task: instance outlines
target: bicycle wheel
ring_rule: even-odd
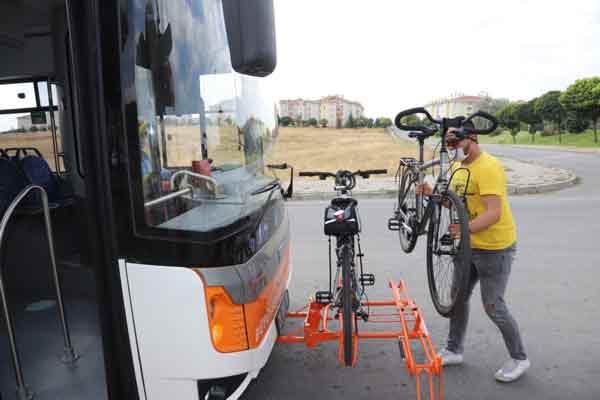
[[[436,200],[429,224],[427,243],[427,267],[428,283],[433,303],[438,313],[445,317],[450,317],[454,310],[455,305],[466,297],[471,268],[471,257],[470,238],[468,226],[468,215],[464,204],[454,192],[449,191],[440,196],[440,200]],[[455,239],[450,236],[449,229],[450,223],[459,225],[460,236]]]
[[[399,228],[398,232],[401,248],[406,253],[412,252],[415,247],[418,237],[416,215],[416,198],[415,189],[417,181],[417,177],[414,171],[407,169],[403,175],[398,193],[398,198],[397,209],[402,211],[403,215],[398,212]],[[407,225],[411,230],[406,229]]]
[[[342,249],[342,314],[343,324],[342,328],[343,338],[343,346],[344,362],[345,366],[352,366],[354,358],[353,328],[354,324],[353,302],[354,300],[354,291],[352,287],[352,260],[353,256],[352,251],[348,243]]]

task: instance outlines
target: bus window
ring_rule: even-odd
[[[33,79],[29,81],[14,83],[0,83],[0,149],[12,149],[9,155],[17,155],[15,149],[35,149],[40,153],[54,172],[60,173],[65,171],[60,130],[61,125],[59,107],[60,102],[59,91],[55,85],[51,83],[52,91],[52,98],[48,94],[48,80]],[[54,119],[55,132],[52,131],[52,119]],[[31,150],[26,154],[33,154]],[[52,99],[52,108],[49,104]]]
[[[37,104],[36,101],[35,92],[33,82],[28,82],[24,83],[12,83],[0,85],[0,109],[5,110],[35,108]]]
[[[264,157],[277,135],[275,101],[266,101],[260,78],[238,74],[232,69],[221,1],[194,2],[193,10],[187,0],[130,0],[130,7],[133,11],[129,31],[134,33],[129,50],[129,60],[135,60],[133,65],[124,66],[134,74],[138,132],[130,133],[130,149],[138,153],[132,160],[133,193],[138,193],[136,225],[138,232],[150,232],[154,235],[169,234],[163,230],[199,233],[215,232],[255,212],[263,206],[270,193],[252,194],[272,180],[264,175]],[[190,171],[203,176],[186,174],[181,171]]]

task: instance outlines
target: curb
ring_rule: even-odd
[[[557,191],[574,186],[582,180],[570,171],[569,178],[561,181],[532,185],[521,185],[507,184],[507,195],[518,195],[539,194]],[[386,189],[377,191],[357,191],[353,192],[353,197],[360,199],[391,199],[397,197],[397,191],[393,189]],[[332,190],[327,192],[294,193],[293,200],[297,201],[312,200],[329,200],[335,195]]]
[[[582,180],[571,171],[561,168],[559,168],[563,171],[567,172],[569,176],[567,179],[559,181],[547,183],[543,183],[531,185],[515,185],[507,184],[507,193],[510,195],[515,195],[536,194],[552,192],[561,190],[576,185]],[[541,163],[523,160],[516,157],[506,156],[502,156],[502,158],[509,159],[523,163],[537,165],[548,168],[555,168],[553,167],[549,167]]]
[[[397,194],[397,190],[387,189],[388,190],[372,191],[356,191],[352,193],[352,197],[359,199],[391,199],[396,198]],[[331,200],[336,194],[332,191],[326,192],[297,193],[294,193],[292,199],[293,201],[316,200]]]
[[[485,143],[484,146],[509,146],[514,148],[532,150],[552,151],[561,152],[584,154],[600,155],[600,149],[596,148],[579,147],[571,146],[567,146],[563,147],[556,145],[540,145],[532,144],[534,145],[512,144],[489,144]]]
[[[569,177],[565,180],[554,182],[529,185],[523,185],[507,184],[507,195],[522,195],[548,193],[568,188],[577,185],[582,180],[571,171],[562,169],[568,173]],[[360,199],[389,199],[396,198],[397,194],[397,190],[393,189],[386,189],[377,191],[357,191],[353,192],[353,197]],[[330,200],[334,195],[333,191],[325,192],[313,192],[295,193],[292,200],[300,201],[307,200]],[[410,140],[399,135],[397,131],[393,128],[386,129],[393,138],[401,140]],[[516,157],[502,156],[502,158],[512,159],[519,162],[540,165],[548,168],[547,166],[529,161],[522,160]],[[509,145],[517,147],[528,147],[521,145]]]
[[[516,195],[535,194],[546,193],[560,190],[576,185],[580,180],[577,176],[571,173],[569,178],[565,180],[561,181],[535,185],[507,185],[507,191],[509,195]]]

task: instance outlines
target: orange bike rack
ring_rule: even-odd
[[[425,372],[428,376],[429,396],[430,400],[438,399],[442,400],[442,371],[441,360],[434,348],[419,307],[408,297],[405,284],[402,280],[397,284],[392,281],[388,282],[394,298],[390,301],[372,301],[361,304],[372,309],[378,307],[395,307],[393,312],[369,313],[369,320],[360,326],[376,323],[377,324],[386,324],[399,326],[396,330],[386,331],[363,331],[355,333],[353,343],[355,350],[353,364],[356,363],[358,342],[361,339],[394,339],[399,341],[400,352],[410,376],[415,376],[417,400],[421,400],[421,373]],[[343,356],[342,335],[340,330],[335,331],[328,329],[328,322],[337,319],[330,315],[330,305],[323,304],[311,301],[303,311],[293,312],[288,312],[288,318],[304,318],[304,326],[293,332],[279,337],[277,342],[286,343],[304,343],[307,347],[311,348],[325,341],[339,341],[338,357],[343,363]],[[416,362],[411,345],[411,341],[419,344],[423,352],[424,362]],[[437,392],[434,382],[434,375],[438,378]]]

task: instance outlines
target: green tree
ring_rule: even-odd
[[[282,126],[287,127],[291,125],[293,121],[291,117],[287,116],[286,116],[279,118],[279,124]]]
[[[422,126],[423,124],[421,120],[415,115],[409,115],[401,119],[402,124],[409,126]]]
[[[594,138],[595,143],[598,143],[597,130],[597,123],[600,116],[600,77],[594,77],[577,80],[564,91],[560,97],[560,101],[564,108],[569,112],[575,112],[593,122]]]
[[[318,124],[318,122],[316,118],[310,118],[308,121],[308,125],[311,126],[316,127]]]
[[[373,128],[375,124],[375,122],[373,118],[369,118],[367,123],[367,127],[369,128]]]
[[[530,101],[518,104],[517,109],[517,117],[519,121],[524,123],[528,125],[528,132],[533,135],[535,134],[536,130],[536,125],[541,124],[542,120],[535,110],[535,105],[537,98],[530,100]]]
[[[493,98],[488,95],[481,96],[481,101],[479,106],[479,110],[487,112],[493,115],[498,113],[507,106],[511,102],[507,99],[503,98]],[[473,110],[476,111],[478,110]]]
[[[344,128],[354,128],[355,124],[355,121],[351,112],[350,114],[344,125]]]
[[[509,130],[513,140],[513,143],[516,143],[516,137],[520,129],[519,110],[519,104],[515,103],[510,103],[497,113],[497,117],[500,125],[505,128]]]
[[[584,132],[588,125],[585,117],[575,112],[568,112],[565,119],[564,125],[565,129],[569,132],[576,133],[580,133]]]
[[[327,127],[328,123],[328,120],[324,118],[323,118],[319,120],[320,125],[324,128]]]
[[[381,118],[377,118],[376,121],[375,126],[381,128],[385,128],[392,125],[392,121],[390,118],[384,117],[379,117]]]
[[[559,137],[559,143],[562,143],[562,133],[561,126],[566,116],[566,112],[560,101],[561,91],[549,91],[535,100],[533,109],[535,113],[544,120],[552,122],[558,131]]]

